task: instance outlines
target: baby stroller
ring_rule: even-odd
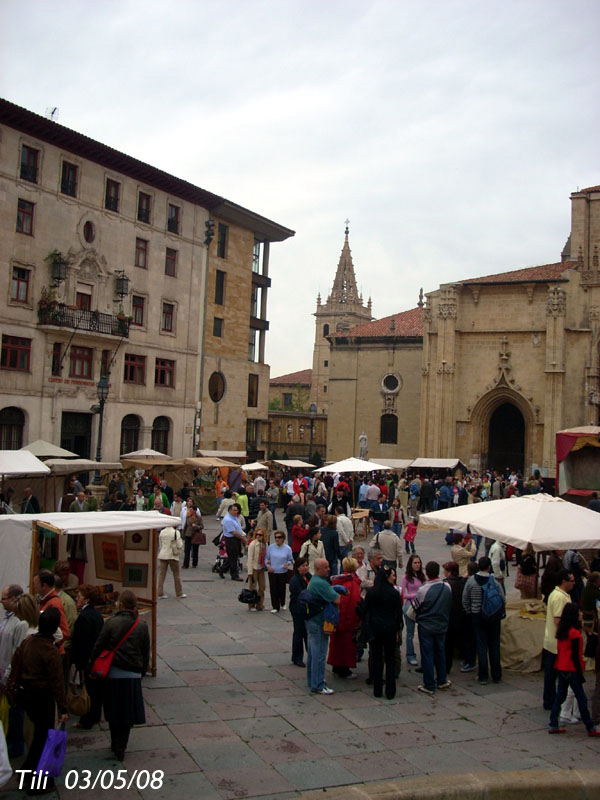
[[[221,535],[218,546],[219,548],[217,556],[212,568],[212,572],[215,573],[220,574],[221,578],[224,578],[224,573],[228,572],[230,568],[230,565],[225,546],[224,537]],[[238,560],[238,574],[240,574],[242,570],[242,561],[240,557]]]

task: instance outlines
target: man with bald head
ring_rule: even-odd
[[[323,610],[306,620],[307,640],[307,683],[311,692],[327,695],[333,694],[333,690],[327,687],[325,680],[325,667],[329,641],[329,637],[323,632]],[[314,574],[309,583],[308,590],[312,596],[321,601],[323,607],[328,603],[339,604],[339,595],[331,586],[327,579],[330,569],[327,559],[317,558],[314,563]]]

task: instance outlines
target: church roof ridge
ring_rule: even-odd
[[[569,269],[576,269],[577,263],[573,261],[562,261],[554,263],[529,267],[521,268],[505,272],[457,281],[457,284],[501,283],[534,282],[539,281],[544,282],[550,280],[559,280],[564,272]]]
[[[424,330],[423,318],[424,310],[421,306],[402,312],[396,313],[380,319],[357,325],[349,330],[333,335],[342,339],[346,337],[354,338],[389,337],[418,337],[423,336]]]
[[[287,384],[291,385],[304,384],[311,384],[312,380],[312,368],[302,370],[286,374],[276,377],[270,379],[270,384]]]

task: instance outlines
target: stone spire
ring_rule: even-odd
[[[349,235],[348,220],[346,220],[345,236],[344,243],[340,257],[334,281],[332,290],[328,298],[328,302],[343,304],[362,304],[359,299],[354,269],[348,237]]]

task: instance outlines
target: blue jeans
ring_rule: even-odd
[[[588,707],[587,698],[580,679],[576,672],[557,671],[558,682],[555,700],[550,714],[549,725],[549,729],[558,728],[560,709],[567,696],[569,686],[570,685],[577,700],[581,717],[588,731],[593,730],[595,726],[591,718]]]
[[[406,656],[407,660],[416,660],[416,655],[414,647],[414,643],[415,621],[411,619],[404,613],[406,648]]]
[[[383,523],[375,520],[373,520],[373,529],[374,535],[375,535],[381,531],[383,527]]]
[[[544,649],[543,654],[544,681],[543,692],[543,708],[546,710],[552,710],[556,696],[556,672],[554,667],[557,655]]]
[[[399,522],[392,522],[392,530],[400,539],[401,535],[402,529],[402,524]]]
[[[269,503],[269,509],[273,516],[273,529],[275,530],[277,529],[277,525],[275,517],[275,513],[277,508],[277,504],[275,503]]]
[[[412,550],[413,555],[415,552],[415,548],[414,541],[412,542],[405,540],[405,551],[408,555],[411,550]]]
[[[421,667],[423,671],[423,683],[426,688],[431,691],[436,691],[437,685],[442,685],[447,682],[445,655],[445,633],[431,633],[424,630],[420,624],[418,629],[421,657]]]
[[[314,619],[309,619],[305,622],[307,633],[307,684],[311,691],[316,692],[326,686],[325,677],[325,666],[329,642],[329,638],[323,631],[323,625],[322,621],[318,622]]]
[[[497,682],[501,680],[502,671],[501,667],[500,648],[500,632],[501,624],[500,620],[492,621],[486,619],[481,615],[473,615],[472,620],[476,639],[478,666],[478,679],[481,681],[487,681],[488,677],[488,654],[489,656],[489,663],[492,679]]]

